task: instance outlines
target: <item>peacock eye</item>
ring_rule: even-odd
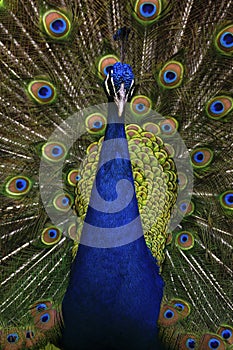
[[[184,72],[183,66],[182,64],[176,61],[170,61],[163,67],[159,74],[159,82],[162,87],[167,88],[174,88],[178,87],[181,83],[183,78],[183,70]]]
[[[100,113],[93,113],[87,117],[85,121],[86,129],[90,134],[103,135],[106,128],[106,118]]]
[[[174,312],[173,311],[168,309],[168,310],[165,311],[164,316],[164,317],[168,319],[172,319],[174,316]]]
[[[60,143],[54,142],[48,142],[42,146],[42,154],[44,158],[54,163],[54,162],[58,162],[64,159],[66,155],[66,149],[64,145]]]
[[[144,124],[143,124],[142,128],[146,131],[153,133],[155,135],[161,134],[160,133],[160,127],[156,124],[149,122]]]
[[[231,97],[227,96],[216,96],[216,97],[212,99],[207,103],[206,110],[207,115],[211,118],[216,120],[220,119],[224,117],[232,110],[233,106],[233,100]]]
[[[76,185],[81,179],[80,171],[78,169],[74,169],[70,171],[69,172],[67,175],[67,179],[68,183],[72,186],[76,186]]]
[[[160,325],[165,326],[169,326],[175,324],[180,318],[180,316],[177,310],[173,307],[169,305],[166,304],[161,307],[158,323],[159,322]]]
[[[217,36],[215,43],[216,47],[220,50],[221,53],[226,54],[232,54],[233,50],[233,25],[229,25],[231,26],[228,26],[222,30],[221,30]]]
[[[186,342],[186,344],[185,344],[187,349],[195,349],[195,343],[196,345],[195,339],[191,338],[188,338]]]
[[[161,121],[159,125],[161,130],[161,134],[166,137],[167,136],[172,136],[177,132],[178,128],[178,122],[177,120],[173,118],[168,118],[170,119],[166,119],[162,121]]]
[[[41,314],[40,319],[41,323],[48,323],[50,321],[50,317],[49,313],[46,313],[42,315]]]
[[[41,237],[41,240],[45,245],[50,246],[55,244],[60,241],[62,234],[62,232],[57,228],[53,226],[51,227],[49,227],[43,230]]]
[[[178,173],[178,181],[179,189],[182,190],[186,187],[188,183],[188,179],[185,173],[179,172]]]
[[[183,250],[188,250],[192,248],[193,248],[194,244],[194,239],[193,234],[187,231],[182,231],[177,234],[175,242],[177,246]]]
[[[213,152],[211,149],[205,148],[200,148],[193,150],[191,153],[191,159],[193,167],[197,169],[199,168],[199,169],[207,167],[212,161],[213,159]]]
[[[26,338],[28,339],[32,339],[34,336],[34,332],[29,330],[27,331],[26,332]]]
[[[45,310],[48,309],[47,305],[43,303],[41,303],[37,305],[36,308],[37,311],[40,312]]]
[[[7,335],[7,339],[8,343],[17,343],[19,339],[19,337],[17,333],[12,333]]]
[[[178,207],[180,211],[181,214],[187,216],[191,215],[194,211],[195,207],[193,202],[191,200],[191,202],[184,200],[178,203]]]
[[[222,337],[227,340],[228,339],[232,337],[232,331],[228,329],[226,329],[222,331],[221,334]]]
[[[138,0],[135,5],[134,12],[135,10],[134,14],[137,20],[139,21],[143,24],[149,24],[154,22],[159,16],[161,12],[162,7],[161,2],[161,0],[154,0],[148,1],[142,0]]]
[[[209,340],[208,345],[210,349],[218,349],[220,345],[220,341],[218,339],[214,338],[213,338]]]
[[[32,183],[30,179],[24,176],[15,176],[8,181],[5,187],[6,191],[9,195],[15,196],[19,196],[24,195],[29,192],[30,188],[31,190]]]
[[[68,194],[59,194],[54,198],[53,203],[54,206],[57,210],[65,212],[69,211],[69,210],[71,207],[72,203],[72,199],[70,195]]]
[[[104,80],[110,70],[116,62],[120,61],[119,60],[116,56],[112,55],[108,55],[104,56],[99,60],[98,67],[99,76]]]
[[[132,99],[130,104],[130,108],[132,112],[135,116],[143,116],[145,115],[151,110],[152,102],[149,98],[143,95],[139,95],[137,96],[136,96]]]
[[[54,101],[56,97],[56,90],[54,86],[50,82],[41,80],[34,80],[36,81],[32,81],[28,86],[28,91],[31,97],[37,102],[41,104],[46,104],[54,102]]]
[[[69,20],[67,16],[64,14],[58,11],[54,10],[50,10],[43,15],[43,25],[47,34],[54,39],[64,39],[70,32],[71,25]]]
[[[233,210],[233,191],[231,190],[223,192],[220,196],[220,203],[223,208]]]

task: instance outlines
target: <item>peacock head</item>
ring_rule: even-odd
[[[109,69],[108,74],[104,82],[105,90],[109,102],[115,102],[118,108],[118,114],[121,118],[126,103],[130,101],[133,95],[135,84],[134,75],[131,66],[125,63],[117,62]]]

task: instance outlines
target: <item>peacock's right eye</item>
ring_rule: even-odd
[[[56,97],[56,90],[52,83],[42,80],[35,80],[30,83],[28,87],[28,91],[31,97],[37,102],[41,104],[46,104],[54,102],[54,101]]]
[[[66,150],[65,146],[61,143],[55,142],[48,142],[42,146],[42,154],[44,158],[54,163],[54,162],[58,162],[64,159],[66,155]]]
[[[152,102],[149,98],[143,95],[138,95],[133,98],[130,104],[130,108],[134,115],[137,116],[143,116],[145,115],[151,110]]]
[[[50,10],[43,15],[43,24],[46,31],[48,35],[54,39],[61,39],[65,38],[69,34],[71,25],[69,20],[67,16],[64,14],[56,10]]]

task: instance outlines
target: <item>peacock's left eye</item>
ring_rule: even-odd
[[[106,128],[106,118],[100,113],[93,113],[87,117],[85,121],[86,129],[89,133],[94,134],[100,135],[104,134],[104,132]]]
[[[177,246],[183,250],[188,250],[192,248],[193,248],[194,244],[194,239],[193,234],[187,231],[182,231],[177,234],[175,242],[176,242],[176,246]]]
[[[134,115],[137,116],[143,116],[147,114],[151,109],[152,104],[151,100],[147,97],[142,95],[138,95],[133,98],[130,104],[130,108]]]
[[[31,190],[32,182],[28,177],[24,176],[15,176],[8,181],[5,187],[6,191],[9,195],[15,196],[19,196],[24,195],[29,192],[30,188]]]
[[[162,121],[161,121],[159,125],[161,130],[161,134],[166,137],[167,136],[172,136],[177,132],[178,128],[178,122],[177,120],[173,118],[168,118],[170,119],[166,119]]]
[[[17,343],[19,341],[19,337],[18,333],[11,333],[7,335],[7,339],[8,343]]]
[[[54,198],[53,203],[56,209],[60,211],[67,212],[71,207],[72,203],[72,199],[70,195],[68,194],[59,194]]]
[[[227,96],[216,96],[207,103],[206,110],[207,115],[211,118],[216,120],[220,119],[224,117],[232,110],[233,106],[233,100],[231,97]]]
[[[57,228],[53,226],[52,226],[43,230],[41,237],[42,242],[46,245],[49,246],[53,245],[60,241],[62,235],[61,231]]]
[[[174,88],[178,87],[181,83],[183,78],[183,70],[184,72],[183,66],[182,64],[176,61],[170,61],[163,67],[159,74],[159,83],[165,88]]]
[[[48,142],[42,146],[42,154],[44,158],[54,163],[54,162],[58,162],[64,159],[66,155],[66,150],[65,146],[61,143],[55,142]]]
[[[98,68],[99,76],[103,79],[105,79],[109,71],[113,66],[115,63],[119,61],[119,60],[116,56],[112,55],[106,55],[101,58],[98,64]]]
[[[233,25],[230,25],[225,28],[218,33],[215,43],[216,47],[224,54],[232,54],[233,50]]]
[[[153,0],[149,1],[141,0],[137,0],[134,10],[134,14],[137,20],[141,22],[143,24],[149,24],[155,21],[158,17],[161,12],[162,7],[161,2],[161,0]]]
[[[193,167],[199,169],[207,167],[212,161],[213,159],[213,152],[211,149],[207,148],[200,148],[193,150],[191,153],[191,159]]]
[[[71,25],[69,20],[67,16],[64,14],[56,10],[50,10],[43,15],[43,24],[47,34],[51,37],[55,39],[61,39],[65,38],[69,34]]]
[[[220,196],[220,204],[221,204],[223,208],[233,210],[233,191],[231,190],[223,192]]]
[[[54,86],[50,82],[41,80],[34,80],[36,81],[32,81],[28,86],[28,91],[31,97],[37,102],[41,104],[46,104],[51,103],[55,100],[56,96],[56,90]]]

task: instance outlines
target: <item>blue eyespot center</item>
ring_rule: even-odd
[[[169,132],[173,129],[172,128],[170,124],[163,124],[162,126],[162,130],[165,132]]]
[[[210,111],[213,113],[217,114],[221,114],[224,110],[224,104],[220,101],[216,101],[212,103],[210,107]]]
[[[38,97],[42,99],[47,99],[51,97],[52,95],[52,89],[48,86],[42,86],[38,91]]]
[[[187,339],[186,343],[186,347],[189,349],[195,349],[195,340],[191,338]]]
[[[43,315],[40,317],[41,322],[43,323],[47,323],[50,319],[50,315],[47,313]]]
[[[66,23],[64,19],[60,18],[61,19],[55,19],[52,23],[51,21],[50,27],[51,31],[55,33],[56,34],[60,34],[64,33],[67,27]]]
[[[233,33],[229,32],[226,32],[222,34],[220,38],[220,42],[222,46],[226,48],[230,48],[233,47]]]
[[[197,152],[194,156],[194,158],[195,162],[200,163],[204,160],[204,153],[202,152]]]
[[[166,310],[166,312],[164,313],[164,317],[168,319],[170,319],[174,317],[174,312],[171,310],[170,309]]]
[[[54,146],[52,150],[52,155],[55,156],[60,156],[63,152],[62,148],[59,146]]]
[[[187,210],[187,203],[182,203],[180,206],[180,210],[184,212]]]
[[[221,334],[221,335],[224,339],[228,339],[232,337],[232,331],[231,331],[228,329],[224,330],[223,330]]]
[[[57,231],[54,229],[50,229],[48,232],[49,237],[53,239],[57,237]]]
[[[62,199],[62,203],[64,206],[68,206],[70,202],[69,199],[70,198],[64,197]]]
[[[27,185],[27,184],[26,180],[22,179],[17,179],[16,182],[16,189],[20,191],[24,191],[26,189]]]
[[[140,5],[140,14],[145,17],[148,18],[149,18],[155,15],[157,10],[157,9],[156,5],[150,2],[146,2],[146,3]]]
[[[80,175],[76,175],[75,180],[78,181],[82,178],[81,177]]]
[[[19,337],[17,333],[12,333],[7,336],[7,341],[10,343],[16,343],[19,339]]]
[[[233,203],[233,193],[229,193],[227,194],[226,194],[224,198],[225,198],[225,201],[227,205],[232,205]]]
[[[145,110],[146,108],[144,104],[142,103],[138,103],[138,105],[137,103],[135,107],[138,112],[141,112]]]
[[[180,237],[181,244],[182,243],[186,243],[188,240],[188,235],[186,234],[182,234]]]
[[[93,127],[96,129],[98,129],[102,128],[103,124],[101,121],[96,121],[93,123]]]
[[[218,349],[220,345],[220,341],[218,339],[212,338],[214,339],[210,339],[210,341],[208,343],[209,348],[212,349]]]
[[[185,307],[184,306],[184,305],[180,303],[176,303],[174,306],[180,310],[183,311]]]
[[[47,305],[43,303],[41,303],[36,306],[36,310],[40,312],[46,310],[47,309]]]
[[[167,83],[174,83],[172,82],[176,81],[177,77],[177,74],[173,71],[169,70],[165,72],[164,75],[164,81]]]

